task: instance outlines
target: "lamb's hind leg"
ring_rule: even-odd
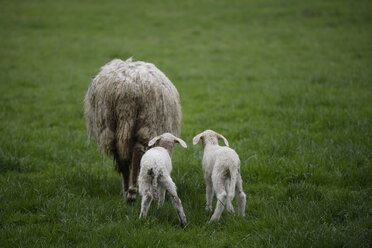
[[[206,211],[212,211],[212,202],[214,194],[213,187],[211,179],[206,176],[205,175],[206,189],[206,208],[205,206]]]
[[[216,207],[214,212],[210,220],[211,222],[219,220],[220,217],[224,209],[226,202],[227,194],[225,189],[224,180],[221,176],[217,174],[213,174],[212,177],[213,186],[216,193],[217,201]]]
[[[147,189],[143,192],[142,197],[141,208],[141,212],[139,218],[146,217],[151,204],[153,198],[151,193],[149,189]]]
[[[236,197],[238,208],[238,212],[241,216],[245,216],[246,199],[246,195],[243,191],[242,184],[242,180],[240,174],[237,179],[236,190]]]
[[[163,176],[160,181],[161,181],[162,185],[165,187],[168,192],[169,193],[172,204],[174,207],[176,209],[179,220],[182,227],[185,227],[187,223],[186,216],[185,216],[181,201],[177,194],[176,187],[176,186],[173,181],[169,176]]]
[[[233,196],[230,196],[229,193],[230,182],[230,178],[227,178],[225,182],[225,189],[227,193],[226,203],[226,207],[227,211],[229,214],[233,214],[234,212],[234,208],[232,204]]]
[[[140,162],[142,157],[146,150],[144,146],[140,143],[136,143],[133,149],[132,159],[131,168],[131,174],[129,188],[127,195],[127,198],[128,202],[132,202],[136,201],[137,189],[137,183],[138,175],[140,168]]]

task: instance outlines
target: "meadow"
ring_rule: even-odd
[[[367,0],[316,0],[312,1],[284,0],[222,0],[88,1],[0,0],[0,247],[372,247],[372,170],[371,166],[372,140],[372,3]],[[146,220],[139,220],[140,202],[128,206],[122,195],[120,177],[114,170],[112,159],[101,155],[94,142],[88,142],[83,113],[83,99],[91,79],[105,63],[114,58],[131,58],[153,63],[169,77],[180,93],[183,111],[181,138],[187,142],[188,149],[176,148],[173,157],[173,176],[189,223],[185,230],[179,227],[176,214],[167,197],[164,207],[158,210],[153,205]],[[205,212],[205,186],[201,170],[202,147],[192,145],[192,137],[206,129],[212,129],[224,135],[240,156],[244,190],[247,195],[246,217],[230,216],[225,211],[218,223],[207,224],[211,214]]]

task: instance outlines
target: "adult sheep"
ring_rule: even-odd
[[[93,78],[85,97],[84,103],[86,123],[89,137],[96,141],[101,152],[106,155],[114,158],[115,168],[121,175],[122,179],[123,194],[127,193],[127,199],[130,203],[136,200],[137,188],[137,179],[142,155],[146,152],[148,143],[150,139],[163,133],[168,132],[176,136],[180,136],[181,109],[178,91],[168,78],[153,64],[140,61],[133,62],[131,58],[125,61],[115,59],[103,66],[98,75]]]

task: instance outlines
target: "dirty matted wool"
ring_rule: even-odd
[[[166,132],[169,132],[176,136],[180,136],[181,111],[180,98],[177,90],[168,78],[153,64],[140,61],[133,62],[131,58],[125,61],[119,59],[115,59],[103,66],[98,75],[93,78],[85,97],[84,104],[86,123],[89,137],[94,139],[97,143],[101,152],[111,157],[116,151],[123,160],[130,159],[134,143],[139,142],[146,145],[151,138]]]

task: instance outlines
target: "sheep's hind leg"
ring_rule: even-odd
[[[129,185],[129,175],[130,173],[129,168],[131,163],[127,160],[123,160],[119,158],[120,157],[116,155],[114,156],[115,164],[115,168],[117,172],[119,172],[122,178],[122,183],[123,193],[124,197],[127,191],[128,191]]]
[[[138,143],[136,143],[133,150],[131,168],[131,174],[129,188],[127,195],[127,201],[130,202],[134,202],[136,201],[137,189],[137,183],[138,175],[140,167],[140,162],[142,157],[145,152],[145,148],[142,144]]]
[[[169,193],[172,204],[176,210],[181,226],[181,227],[185,227],[187,223],[186,216],[185,216],[181,201],[177,194],[176,187],[172,179],[168,176],[166,177],[162,177],[161,182],[168,192]]]

